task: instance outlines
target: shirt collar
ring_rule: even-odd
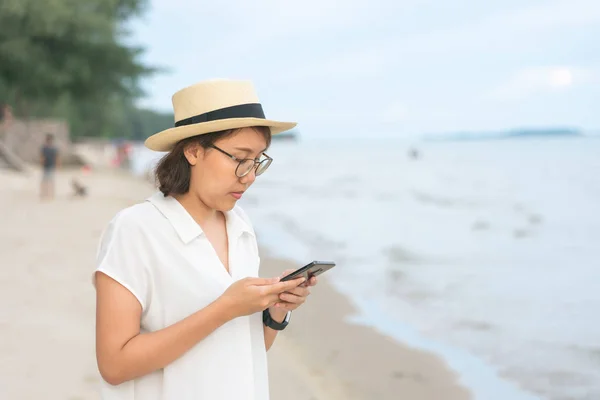
[[[168,219],[182,241],[186,244],[190,242],[194,239],[204,234],[203,230],[182,205],[172,196],[164,196],[161,192],[157,192],[146,200],[151,203]],[[225,212],[227,234],[232,238],[239,238],[244,232],[254,236],[254,232],[250,225],[234,210]]]

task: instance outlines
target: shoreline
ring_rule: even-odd
[[[339,292],[323,274],[304,306],[293,313],[288,328],[279,335],[273,348],[269,352],[269,358],[280,357],[275,353],[285,351],[298,357],[304,367],[301,376],[313,384],[316,399],[396,399],[400,396],[413,399],[472,399],[472,393],[460,384],[458,374],[450,369],[445,361],[436,354],[410,347],[378,332],[373,328],[347,322],[348,317],[356,315],[358,310],[345,295]],[[285,269],[298,267],[297,263],[269,255],[268,248],[261,246],[261,276],[276,276]],[[276,386],[272,390],[273,398],[278,398]]]
[[[94,343],[94,318],[95,296],[90,278],[100,232],[118,210],[143,200],[155,190],[147,181],[120,171],[95,171],[85,176],[76,170],[62,170],[57,173],[57,198],[52,202],[41,202],[37,199],[40,171],[22,175],[0,169],[0,212],[5,223],[0,231],[0,251],[5,255],[0,272],[0,299],[5,306],[0,321],[0,348],[2,352],[0,398],[97,399],[100,379],[95,362]],[[458,375],[437,355],[407,346],[379,333],[373,328],[348,323],[346,319],[357,312],[348,299],[337,291],[323,276],[304,306],[293,313],[289,328],[281,333],[268,355],[272,399],[306,400],[315,399],[395,399],[399,398],[460,400],[472,397],[469,391],[458,383]],[[261,245],[261,276],[278,276],[285,268],[296,268],[298,264],[269,255],[268,249]],[[89,197],[81,199],[70,199],[70,180],[78,176],[90,189]]]

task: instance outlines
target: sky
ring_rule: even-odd
[[[376,136],[406,137],[461,131],[495,131],[507,129],[565,126],[600,132],[600,4],[598,0],[398,0],[312,0],[294,1],[272,0],[223,0],[210,2],[193,0],[151,0],[148,12],[132,24],[132,42],[148,48],[141,60],[166,70],[142,83],[147,95],[139,105],[163,111],[171,110],[171,96],[175,91],[203,80],[217,78],[246,79],[253,81],[268,118],[296,122],[302,135],[363,137]]]

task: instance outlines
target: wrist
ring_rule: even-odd
[[[286,316],[288,311],[282,308],[270,307],[269,310],[270,315],[273,320],[279,323],[283,322]]]
[[[231,301],[228,297],[224,296],[219,296],[213,303],[213,305],[219,314],[222,315],[225,321],[223,322],[227,322],[236,318],[240,316],[236,310],[235,303]]]

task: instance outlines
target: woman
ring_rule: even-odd
[[[273,343],[278,330],[284,329],[289,320],[289,313],[304,302],[316,279],[304,283],[303,278],[281,283],[278,278],[258,278],[259,257],[255,234],[248,217],[236,203],[259,175],[268,168],[272,160],[266,153],[272,135],[294,127],[294,123],[277,122],[266,119],[251,82],[218,80],[200,83],[177,92],[173,97],[176,126],[147,138],[146,147],[158,151],[168,151],[155,170],[160,191],[146,201],[123,210],[114,217],[102,236],[95,275],[97,296],[96,347],[99,370],[104,379],[103,396],[104,400],[269,399],[266,352]]]

